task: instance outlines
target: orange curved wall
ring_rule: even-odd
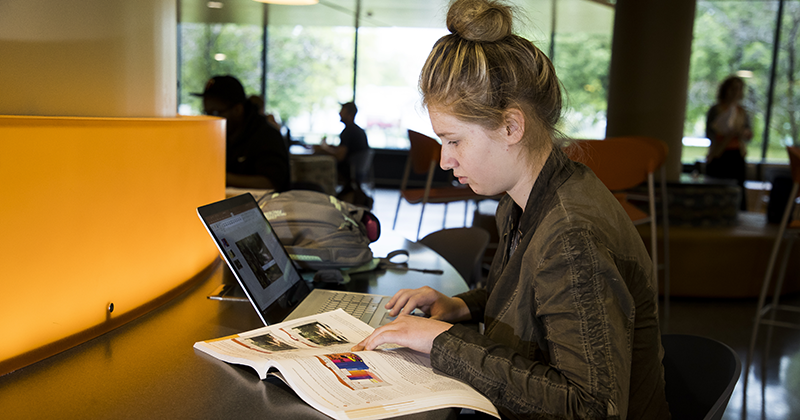
[[[195,207],[225,198],[224,120],[206,117],[156,118],[89,118],[0,116],[0,219],[2,271],[0,301],[0,363],[93,328],[107,324],[173,290],[208,267],[218,254],[197,216]],[[110,302],[114,304],[114,312],[106,311]]]

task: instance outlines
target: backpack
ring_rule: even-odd
[[[373,257],[369,244],[377,240],[380,234],[380,226],[377,218],[368,209],[347,203],[327,194],[308,190],[291,190],[286,192],[267,194],[259,200],[259,205],[276,234],[298,269],[305,270],[348,269],[372,263]]]

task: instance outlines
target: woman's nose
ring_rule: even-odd
[[[445,171],[453,169],[457,166],[456,160],[450,157],[443,146],[440,158],[440,167]]]

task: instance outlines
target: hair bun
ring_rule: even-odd
[[[446,18],[447,27],[450,32],[470,41],[481,42],[494,42],[502,39],[512,34],[512,11],[510,7],[499,2],[490,0],[457,0],[450,7]]]

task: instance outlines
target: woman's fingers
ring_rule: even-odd
[[[441,321],[405,315],[400,315],[396,320],[375,330],[372,334],[353,347],[351,351],[372,350],[384,344],[394,344],[410,348],[424,353],[429,354],[432,346],[433,340],[440,334],[448,329],[453,325]]]

